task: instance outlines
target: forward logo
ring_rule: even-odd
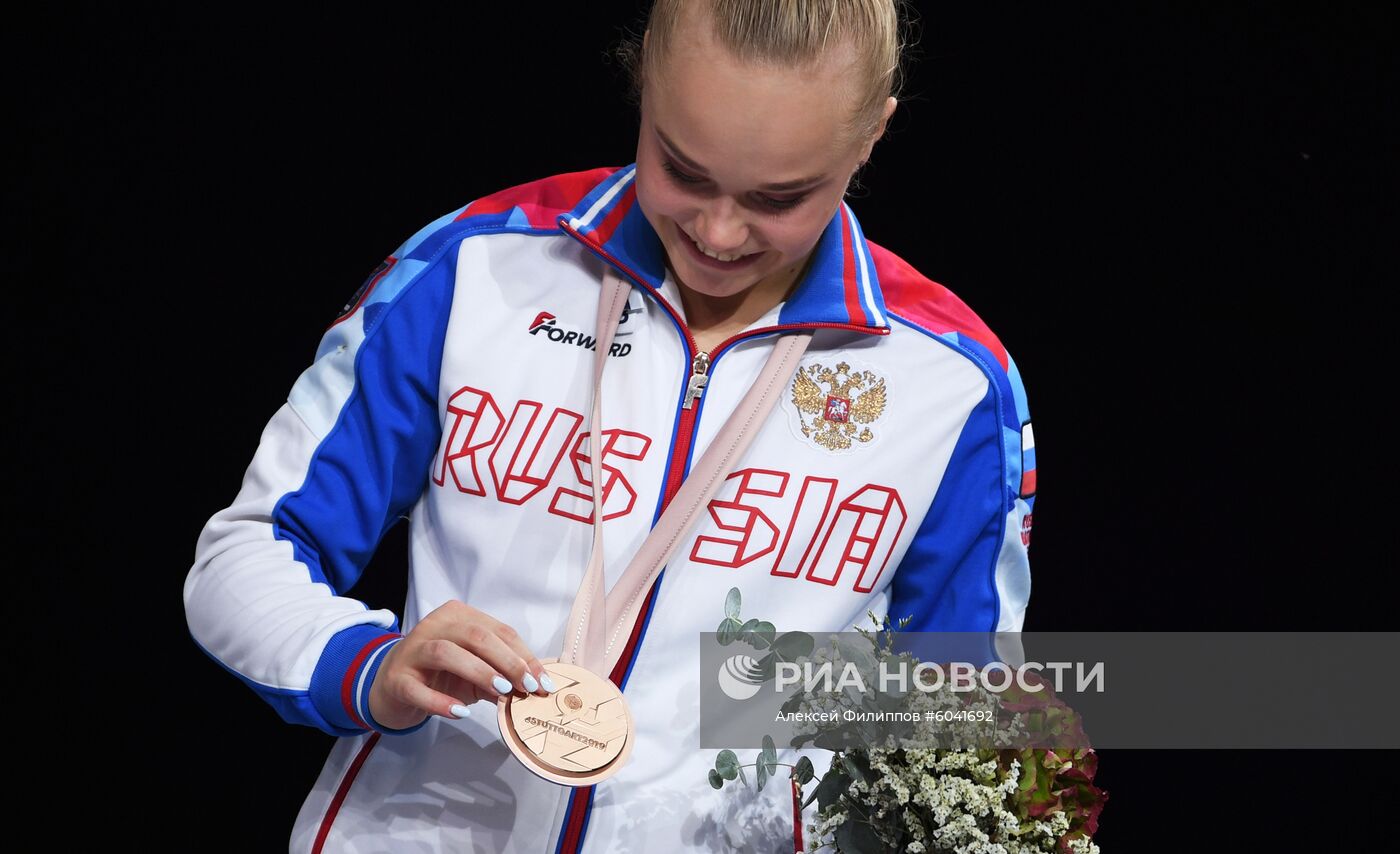
[[[559,324],[556,316],[549,312],[543,311],[538,313],[527,330],[530,335],[538,337],[542,335],[551,342],[577,346],[589,350],[596,350],[596,338],[574,329],[566,329]],[[631,344],[614,342],[609,348],[609,356],[625,357],[631,351]]]

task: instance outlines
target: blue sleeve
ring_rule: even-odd
[[[236,500],[211,518],[200,535],[183,593],[191,636],[204,651],[260,695],[287,721],[312,726],[334,735],[352,735],[372,729],[389,733],[370,718],[366,699],[386,652],[401,638],[397,616],[343,595],[355,584],[385,532],[412,508],[424,489],[440,436],[438,385],[444,338],[455,285],[456,254],[450,215],[422,229],[390,255],[323,336],[313,364],[295,381],[287,400],[267,424]]]
[[[990,380],[984,397],[969,414],[933,500],[893,578],[888,613],[892,623],[911,617],[905,631],[1020,632],[1030,592],[1028,549],[1035,484],[1034,447],[1025,395],[1016,366],[1008,355],[1008,370],[1002,371],[990,352],[971,341],[959,342],[982,365]]]

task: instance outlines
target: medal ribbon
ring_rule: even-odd
[[[758,377],[689,474],[611,591],[605,591],[600,450],[602,379],[613,338],[632,286],[606,265],[597,321],[593,401],[589,439],[593,509],[593,541],[589,564],[569,616],[560,661],[580,665],[606,678],[620,658],[623,646],[618,643],[638,615],[646,594],[698,515],[712,499],[789,382],[812,337],[811,329],[781,335]]]

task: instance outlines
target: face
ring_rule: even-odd
[[[644,82],[635,184],[638,204],[662,241],[673,273],[688,296],[725,300],[755,289],[774,291],[772,305],[781,300],[835,212],[853,172],[868,155],[874,140],[850,140],[843,126],[854,104],[846,69],[850,56],[838,51],[816,69],[773,69],[742,64],[709,37],[707,25],[679,28],[659,73]]]

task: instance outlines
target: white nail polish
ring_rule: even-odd
[[[532,693],[539,690],[539,684],[530,672],[526,672],[523,677],[522,681],[526,691]]]
[[[501,676],[494,676],[492,682],[493,686],[499,694],[507,694],[512,692],[513,688],[512,684]]]
[[[547,692],[553,693],[558,690],[554,682],[547,672],[541,674],[540,682]]]
[[[456,704],[451,706],[450,710],[453,715],[459,719],[468,717],[470,714],[470,708],[464,705]]]

